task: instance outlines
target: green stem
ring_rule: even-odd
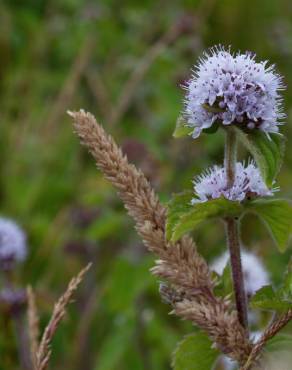
[[[233,186],[235,178],[236,167],[237,155],[237,141],[236,134],[231,128],[227,128],[226,131],[225,152],[225,159],[224,163],[226,171],[227,177],[227,187],[230,188]]]
[[[247,301],[244,285],[244,281],[241,260],[239,228],[239,223],[237,219],[232,217],[228,217],[225,219],[226,227],[226,232],[229,251],[232,274],[234,293],[235,291],[235,298],[239,321],[246,330],[248,335]],[[234,183],[236,172],[237,148],[236,135],[232,129],[228,128],[226,130],[225,157],[225,166],[227,178],[227,187],[231,188]]]

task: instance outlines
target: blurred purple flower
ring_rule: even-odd
[[[5,288],[0,291],[0,302],[1,310],[3,310],[11,314],[17,314],[22,311],[26,304],[26,291],[23,289],[15,289]]]
[[[0,218],[0,267],[5,268],[16,262],[20,262],[25,259],[27,254],[26,237],[25,233],[22,230],[14,221],[4,218]]]

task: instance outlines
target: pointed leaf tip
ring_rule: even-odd
[[[274,181],[280,170],[282,164],[285,148],[285,140],[284,136],[278,133],[270,133],[268,137],[267,134],[262,131],[258,130],[253,130],[247,133],[241,129],[233,126],[233,128],[242,144],[243,144],[253,157],[257,164],[268,187],[272,187]]]
[[[284,199],[259,199],[249,203],[248,208],[250,210],[257,214],[267,227],[270,232],[273,239],[280,252],[284,252],[286,250],[292,229],[292,207],[289,201]]]
[[[194,195],[191,191],[184,193],[174,195],[172,199],[169,203],[168,209],[166,229],[166,236],[173,242],[175,242],[186,233],[193,230],[201,223],[211,218],[214,218],[230,216],[239,216],[242,210],[242,205],[238,202],[230,201],[224,198],[214,199],[205,202],[192,204],[191,201],[194,197]]]
[[[176,127],[173,133],[173,137],[175,138],[179,138],[190,135],[193,131],[193,128],[188,126],[187,125],[185,120],[183,116],[180,115],[177,120],[176,125]]]
[[[173,361],[172,365],[174,370],[211,370],[219,354],[217,350],[212,347],[212,343],[208,337],[204,333],[197,332],[197,333],[186,336],[178,345],[173,355]]]

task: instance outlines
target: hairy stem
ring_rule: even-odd
[[[244,285],[244,281],[241,260],[240,246],[239,227],[238,221],[234,218],[228,216],[225,220],[226,224],[226,231],[227,239],[230,255],[230,260],[232,272],[233,285],[235,294],[235,298],[239,321],[246,330],[247,334],[248,332],[247,305]],[[236,172],[236,166],[237,148],[236,135],[229,127],[226,131],[225,156],[225,166],[227,178],[227,187],[231,188],[234,183]]]
[[[237,143],[236,134],[232,129],[228,128],[226,130],[225,150],[225,154],[224,163],[226,171],[227,177],[227,187],[230,188],[233,186],[235,178],[237,155]]]

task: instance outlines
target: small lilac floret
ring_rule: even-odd
[[[194,179],[194,188],[195,196],[192,201],[192,204],[201,203],[212,199],[216,199],[223,197],[232,201],[243,201],[249,197],[261,197],[272,196],[274,192],[278,190],[277,188],[269,189],[264,182],[258,169],[252,161],[245,167],[243,163],[238,162],[236,165],[236,173],[234,183],[232,187],[228,189],[226,171],[224,167],[215,166],[209,169],[199,176]]]

